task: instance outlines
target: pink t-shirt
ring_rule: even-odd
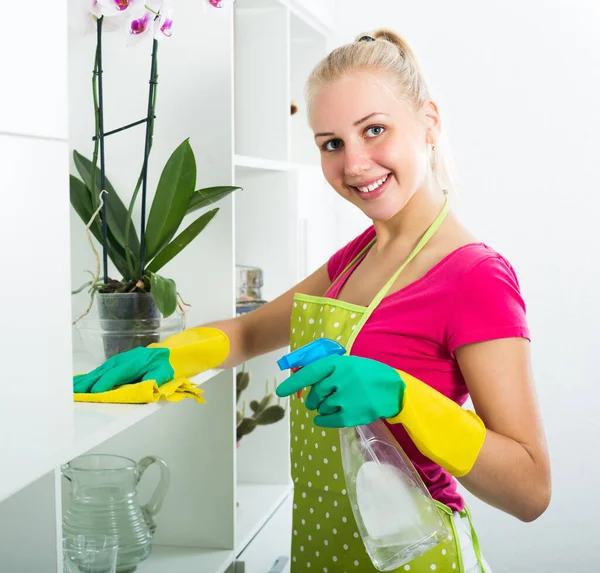
[[[483,243],[472,243],[459,248],[449,254],[419,279],[396,292],[385,297],[369,318],[356,338],[350,354],[376,360],[406,372],[421,380],[461,405],[468,399],[468,390],[454,355],[455,349],[462,345],[488,340],[512,337],[530,338],[526,319],[525,306],[514,269],[506,259]],[[415,466],[433,498],[447,505],[454,510],[463,510],[464,502],[451,475],[419,452],[401,424],[387,425]],[[333,281],[376,234],[374,228],[370,227],[331,257],[328,263],[329,278]],[[356,265],[324,295],[335,299],[347,278]]]

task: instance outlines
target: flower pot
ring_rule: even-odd
[[[98,312],[100,319],[100,325],[105,332],[103,336],[105,359],[131,349],[153,343],[159,342],[160,338],[156,331],[160,326],[160,319],[161,315],[150,293],[113,293],[105,294],[97,293]]]
[[[116,293],[104,294],[98,293],[96,297],[97,316],[86,317],[77,323],[78,330],[84,344],[90,354],[102,361],[122,352],[141,347],[164,340],[166,337],[181,331],[183,327],[183,316],[175,314],[167,318],[162,317],[154,302],[150,293]]]

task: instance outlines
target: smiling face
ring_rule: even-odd
[[[358,207],[373,221],[387,221],[402,209],[419,189],[426,185],[430,175],[429,148],[433,142],[439,117],[434,102],[429,102],[416,113],[394,93],[394,84],[385,74],[365,71],[355,71],[329,84],[314,96],[311,107],[310,121],[320,153],[323,172],[330,185],[343,197]]]

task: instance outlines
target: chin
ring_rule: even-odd
[[[372,213],[374,214],[365,213],[365,215],[371,219],[373,221],[380,222],[384,223],[392,219],[398,212],[397,210],[396,212],[390,213],[389,212],[383,213]]]
[[[396,200],[392,203],[388,202],[387,204],[373,205],[366,209],[361,209],[365,215],[374,221],[382,222],[386,222],[393,218],[404,209],[408,202],[408,198],[404,200]]]

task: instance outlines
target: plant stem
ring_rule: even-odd
[[[137,271],[133,268],[133,262],[130,251],[128,243],[128,239],[131,226],[132,222],[133,211],[136,199],[142,182],[144,169],[142,167],[132,198],[129,205],[128,212],[128,216],[126,221],[125,230],[125,244],[126,250],[125,250],[128,268],[130,273],[130,277],[133,278]]]
[[[144,176],[144,165],[143,165],[134,190],[129,206],[125,229],[125,242],[127,263],[132,277],[134,276],[133,265],[129,248],[128,243],[129,232],[133,218],[133,210]],[[157,85],[155,82],[152,106],[152,120],[156,119],[154,113],[155,113],[157,92]],[[148,148],[148,158],[152,147],[154,128],[154,122],[152,121],[150,136],[150,142]],[[154,64],[155,70],[155,77],[157,74],[157,60]],[[144,271],[140,267],[140,274],[144,276]],[[146,118],[146,123],[148,127],[148,118]]]
[[[142,194],[140,240],[140,277],[144,275],[145,259],[145,228],[148,164],[148,160],[151,147],[154,123],[154,112],[155,96],[157,80],[157,59],[158,41],[154,38],[153,43],[149,92],[146,131],[146,136],[142,177]]]
[[[104,128],[103,86],[102,76],[103,72],[102,65],[102,26],[104,17],[97,18],[97,55],[96,62],[97,66],[98,100],[97,112],[98,130],[97,136],[99,140],[100,150],[100,178],[101,192],[105,192],[106,183],[105,172]],[[104,283],[108,285],[108,255],[107,232],[107,201],[102,201],[102,235]],[[95,183],[95,175],[93,179]]]
[[[129,231],[133,220],[133,210],[144,176],[144,165],[143,165],[131,200],[128,209],[128,216],[125,228],[125,246],[127,247],[126,254],[128,266],[132,277],[134,276],[133,265],[128,244]],[[155,82],[152,105],[152,120],[155,120],[155,114],[157,95],[157,84]],[[154,128],[154,122],[152,121],[150,136],[150,141],[148,149],[148,158],[152,147]],[[158,61],[154,61],[155,77],[157,76],[157,71]],[[141,275],[144,276],[144,271],[141,267],[139,270]],[[148,118],[146,118],[147,127],[148,125]]]
[[[94,147],[92,161],[93,164],[91,178],[91,193],[92,205],[95,210],[98,207],[99,203],[97,199],[96,190],[96,175],[98,158],[99,140],[98,96],[97,91],[98,59],[97,49],[94,58],[94,66],[92,87],[94,110],[95,130]]]

